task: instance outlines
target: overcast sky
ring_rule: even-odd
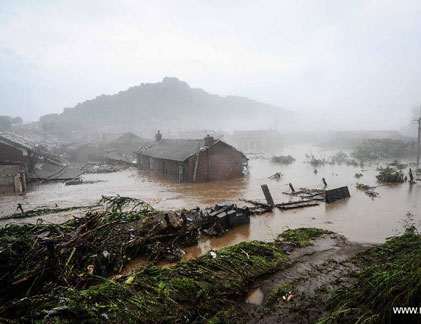
[[[125,1],[120,0],[24,1],[0,0],[0,115],[20,115],[26,120],[36,120],[43,114],[57,112],[102,94],[112,94],[143,82],[158,82],[165,76],[175,76],[191,85],[215,94],[244,96],[292,110],[328,117],[333,123],[327,127],[366,128],[397,128],[406,123],[411,108],[421,103],[421,1],[390,0],[376,1],[337,0],[325,1],[308,0],[272,1],[223,0]]]

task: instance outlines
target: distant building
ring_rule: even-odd
[[[28,176],[28,172],[33,170],[36,161],[35,157],[36,143],[27,137],[10,132],[0,132],[0,187],[3,189],[13,189],[18,192],[24,192],[26,187],[26,180]]]
[[[15,162],[22,163],[27,171],[32,169],[34,167],[35,161],[34,159],[35,155],[34,153],[37,147],[37,143],[25,136],[20,135],[10,132],[0,132],[0,162]]]
[[[112,150],[119,155],[129,160],[133,159],[134,155],[138,148],[150,142],[142,138],[131,132],[127,132],[113,141],[107,145],[107,150]]]
[[[282,146],[282,137],[277,131],[273,130],[247,130],[245,131],[234,131],[233,135],[231,136],[231,140],[235,147],[242,151],[247,152],[252,152],[254,153],[278,151]]]
[[[203,139],[162,139],[162,135],[158,132],[155,137],[155,142],[145,146],[138,151],[137,156],[137,163],[139,168],[145,170],[150,170],[154,172],[182,182],[202,182],[224,180],[241,177],[247,164],[247,159],[245,155],[231,146],[208,135]]]

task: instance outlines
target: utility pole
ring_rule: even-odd
[[[420,117],[416,120],[414,121],[418,122],[418,138],[417,155],[417,170],[419,167],[420,157],[421,149],[420,145],[421,137],[421,105],[420,107]]]

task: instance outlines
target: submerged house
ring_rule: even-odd
[[[247,159],[245,155],[231,146],[208,135],[203,139],[162,139],[162,135],[158,132],[155,137],[155,142],[145,146],[137,152],[137,163],[139,168],[145,170],[150,170],[154,172],[182,182],[202,182],[224,180],[230,179],[242,176],[247,165]]]

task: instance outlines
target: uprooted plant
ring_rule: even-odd
[[[120,270],[133,257],[145,255],[152,261],[166,259],[179,259],[182,253],[180,247],[196,244],[198,237],[198,229],[185,221],[185,217],[180,214],[172,213],[166,214],[155,211],[147,204],[140,200],[118,196],[116,197],[104,197],[100,202],[105,204],[105,211],[89,211],[84,217],[76,218],[59,225],[51,224],[11,225],[0,229],[0,299],[27,296],[34,291],[38,292],[59,285],[71,287],[87,287],[93,282],[87,275],[107,276]]]

